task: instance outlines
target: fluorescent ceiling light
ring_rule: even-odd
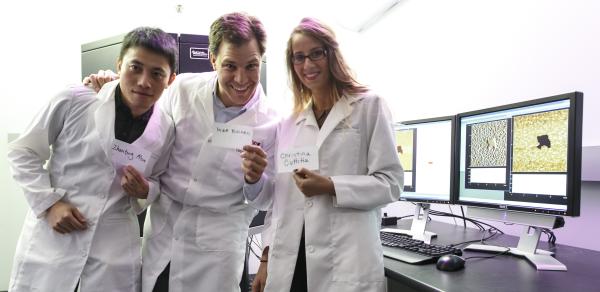
[[[335,11],[333,16],[342,27],[353,31],[360,32],[364,31],[374,24],[389,11],[401,1],[399,0],[384,0],[352,1],[335,0],[330,2],[331,6],[331,11]]]

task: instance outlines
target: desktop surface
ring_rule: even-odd
[[[558,244],[555,246],[556,258],[567,266],[568,271],[539,271],[525,259],[509,255],[502,255],[489,259],[468,259],[464,268],[458,271],[448,272],[437,270],[435,263],[423,265],[412,265],[384,257],[385,272],[388,282],[388,291],[459,291],[463,292],[474,291],[542,291],[546,292],[561,291],[600,291],[600,279],[598,272],[600,268],[600,252]],[[465,229],[462,225],[455,225],[432,221],[427,225],[430,229],[438,234],[438,238],[432,240],[432,244],[451,244],[469,240],[481,239],[482,233],[475,229],[469,228]],[[500,235],[486,242],[490,244],[513,247],[517,245],[518,237],[509,235]],[[466,258],[472,256],[486,256],[491,254],[476,252],[466,250],[462,257]],[[397,227],[407,229],[410,225],[410,220],[400,220]],[[545,242],[540,242],[538,248],[549,250],[550,246]]]

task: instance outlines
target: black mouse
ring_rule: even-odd
[[[465,264],[465,260],[461,257],[456,255],[451,254],[449,255],[445,255],[440,257],[437,262],[436,266],[438,270],[447,271],[456,271],[461,269],[464,268]]]

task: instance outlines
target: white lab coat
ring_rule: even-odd
[[[249,224],[256,212],[246,201],[242,191],[244,181],[239,151],[215,147],[210,142],[214,121],[213,100],[216,78],[216,72],[180,74],[169,89],[168,98],[161,101],[175,122],[177,135],[167,171],[161,177],[162,194],[150,207],[144,231],[142,291],[151,292],[158,276],[170,261],[170,275],[169,292],[190,291],[238,291],[244,262],[245,245]],[[271,154],[275,142],[277,114],[265,104],[261,85],[257,89],[258,101],[245,112],[227,123],[253,127],[255,141]]]
[[[10,292],[31,291],[73,291],[80,278],[80,291],[119,291],[136,292],[140,290],[141,248],[136,212],[142,211],[143,204],[125,194],[120,185],[120,176],[113,166],[111,151],[114,134],[115,108],[114,95],[117,81],[105,85],[98,94],[81,85],[66,88],[48,103],[20,137],[9,145],[8,159],[16,180],[22,187],[30,210],[27,215],[17,246],[9,287]],[[151,198],[159,195],[158,176],[165,168],[174,137],[174,126],[171,120],[156,105],[142,137],[131,143],[152,153],[144,174],[149,180]],[[87,230],[61,234],[52,229],[46,218],[46,210],[58,200],[68,202],[78,208],[88,222]],[[42,167],[48,159],[47,169]]]
[[[308,198],[299,191],[290,173],[278,174],[273,184],[273,209],[268,214],[266,230],[263,234],[263,246],[270,246],[267,283],[265,291],[274,292],[290,291],[303,225],[305,226],[305,240],[308,292],[376,292],[385,291],[385,284],[382,249],[379,237],[380,219],[380,207],[398,200],[403,186],[403,173],[396,151],[389,111],[382,99],[371,93],[358,96],[346,96],[336,102],[320,130],[310,107],[298,115],[283,122],[278,131],[278,150],[315,145],[319,148],[319,173],[332,178],[337,196],[321,195]]]

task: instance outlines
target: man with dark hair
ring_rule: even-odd
[[[174,121],[177,133],[167,170],[160,178],[162,194],[151,203],[144,230],[142,292],[189,291],[238,291],[244,263],[245,247],[250,222],[257,210],[249,205],[264,206],[268,200],[260,194],[263,187],[268,188],[268,177],[274,176],[274,154],[277,117],[276,112],[265,104],[264,93],[259,81],[262,60],[265,50],[266,34],[262,24],[257,18],[243,13],[229,13],[220,17],[212,23],[209,36],[210,59],[215,72],[180,74],[160,103]],[[253,128],[252,145],[246,145],[240,150],[218,147],[213,142],[214,127],[217,123],[229,126],[244,126]],[[91,75],[90,80],[95,88],[100,88],[103,82],[112,77]]]
[[[120,80],[109,83],[98,93],[83,85],[69,86],[55,96],[37,115],[22,135],[9,145],[8,159],[16,181],[21,185],[30,208],[18,243],[9,287],[9,291],[74,291],[79,280],[79,291],[111,291],[136,292],[140,290],[141,267],[139,229],[136,216],[145,206],[144,199],[153,200],[160,192],[158,177],[165,170],[174,139],[174,125],[172,119],[155,103],[174,80],[177,61],[177,47],[174,39],[159,29],[142,27],[129,32],[125,37],[117,64]]]

